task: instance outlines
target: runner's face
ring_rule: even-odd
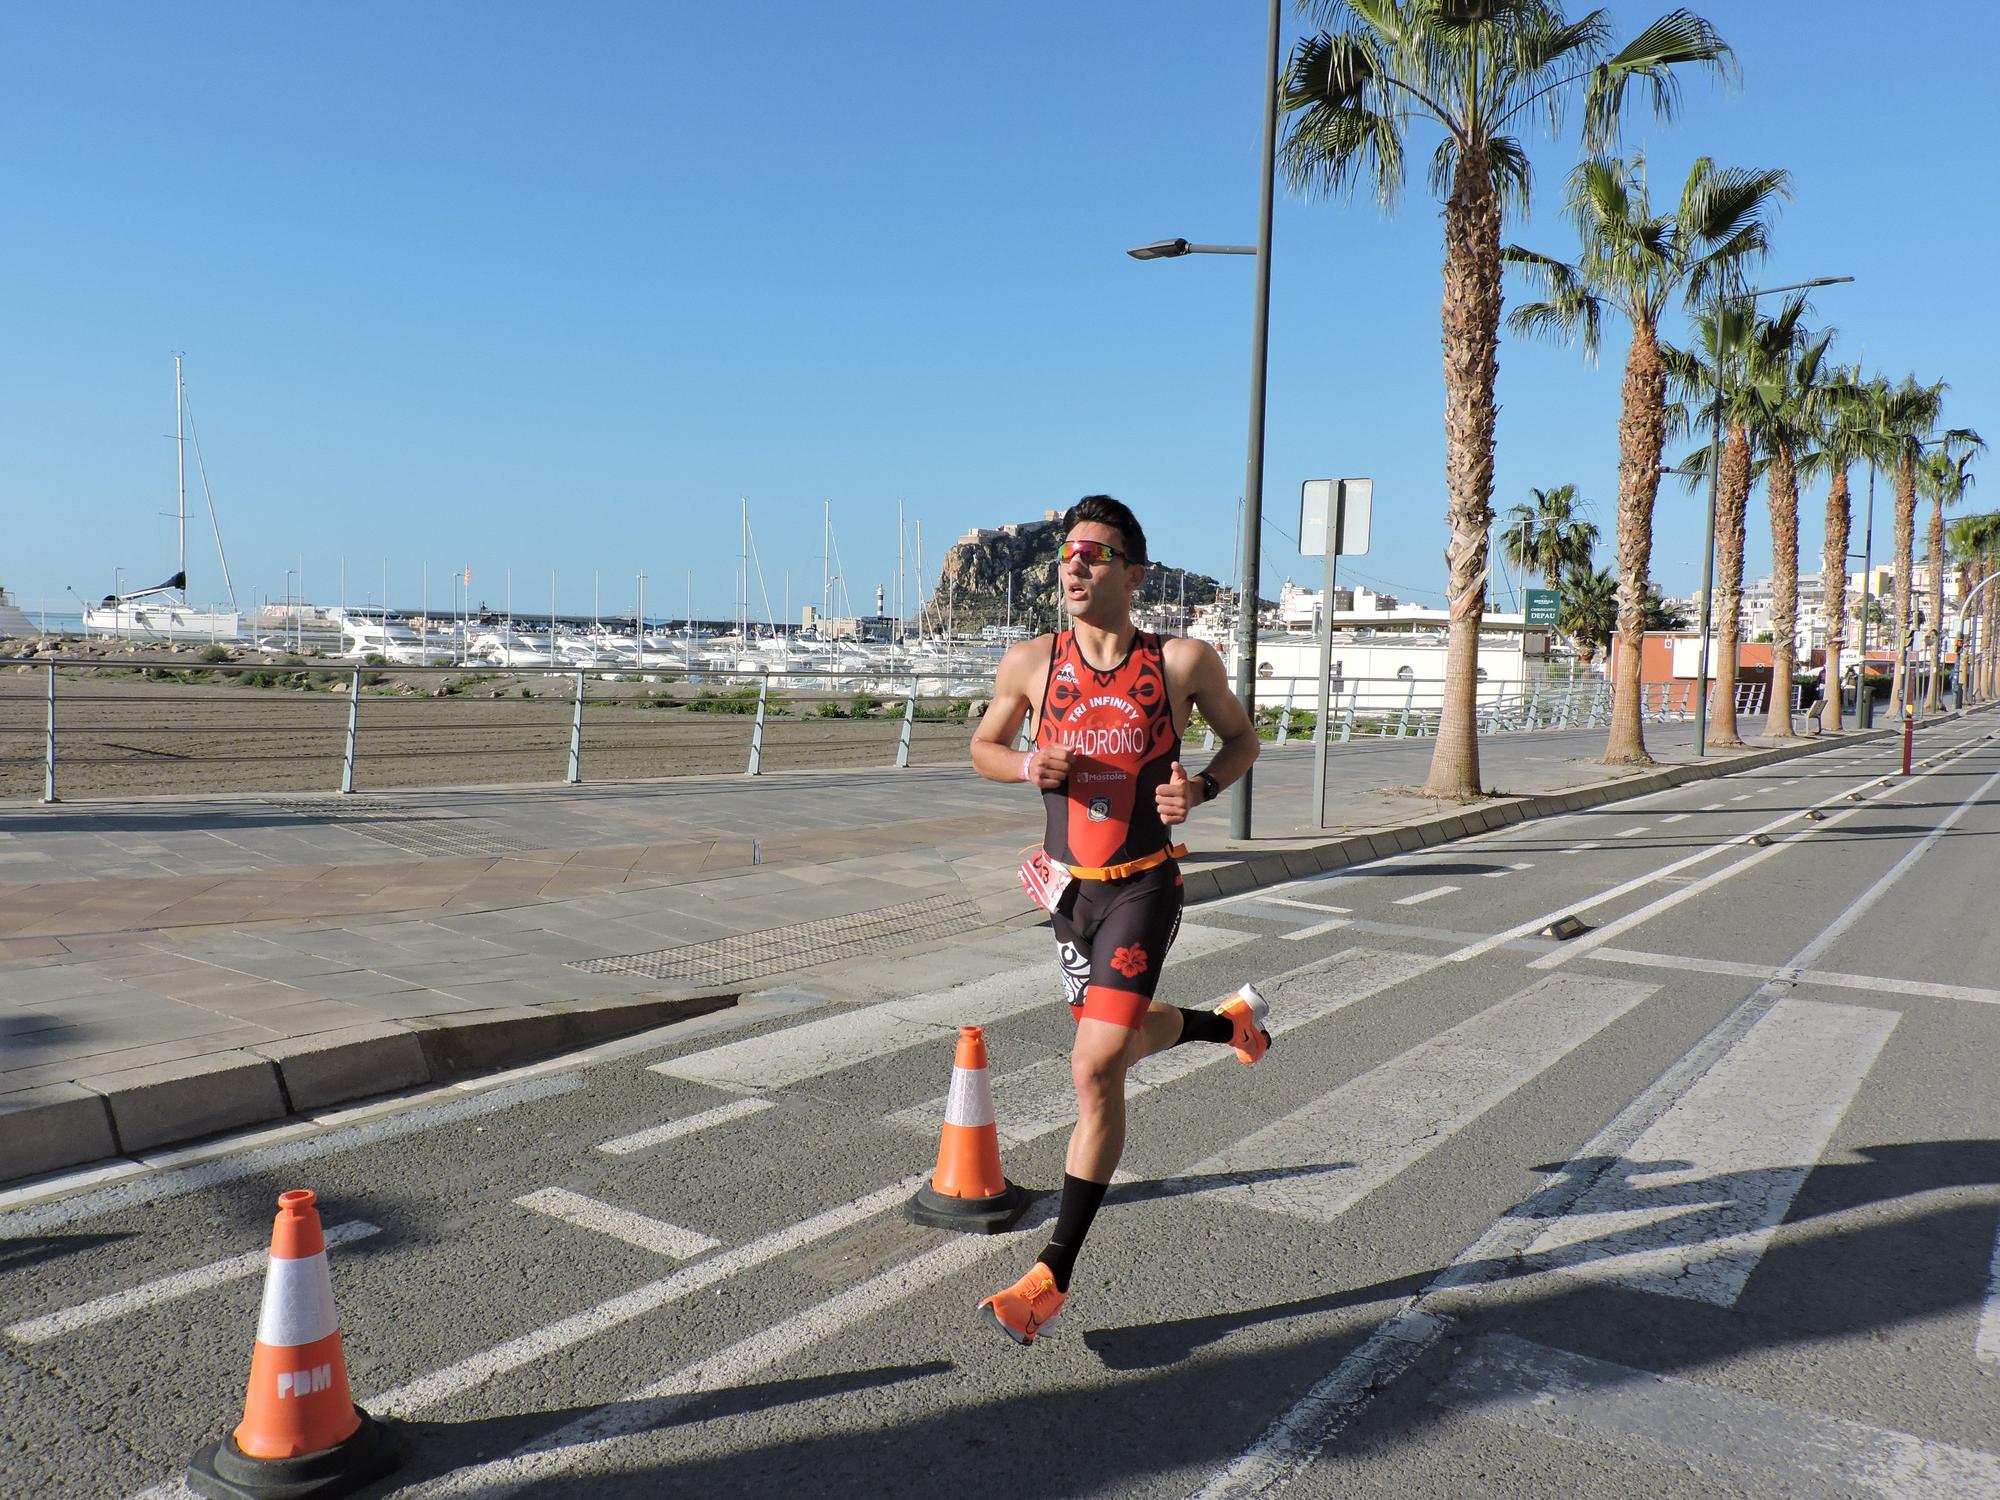
[[[1102,542],[1118,550],[1119,555],[1107,562],[1095,563],[1080,557],[1058,564],[1057,579],[1064,607],[1072,619],[1100,625],[1121,624],[1129,615],[1131,600],[1144,578],[1145,566],[1126,563],[1124,539],[1117,527],[1086,521],[1075,524],[1066,535],[1068,540]]]

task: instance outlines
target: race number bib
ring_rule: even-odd
[[[1022,886],[1031,899],[1048,912],[1054,913],[1063,894],[1073,877],[1067,868],[1050,860],[1046,851],[1037,849],[1020,867],[1018,873]]]

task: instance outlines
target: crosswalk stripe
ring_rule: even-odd
[[[1351,919],[1346,917],[1334,917],[1308,926],[1279,934],[1281,940],[1297,942],[1307,940],[1351,925]]]
[[[1657,985],[1591,978],[1577,984],[1553,985],[1543,980],[1335,1089],[1192,1167],[1193,1174],[1258,1173],[1261,1179],[1224,1190],[1248,1205],[1326,1223],[1441,1146],[1482,1115],[1659,990]],[[1301,1175],[1269,1173],[1272,1168],[1321,1168]]]
[[[1985,1004],[2000,1004],[2000,989],[1812,969],[1785,971],[1786,977],[1801,986],[1821,986],[1858,990],[1878,995],[1893,994]],[[1781,973],[1777,966],[1610,947],[1603,947],[1588,955],[1594,961],[1768,980]]]
[[[1898,1020],[1896,1012],[1787,999],[1775,1004],[1734,1049],[1633,1143],[1622,1169],[1606,1173],[1526,1249],[1529,1262],[1656,1293],[1728,1306],[1734,1303]]]
[[[1393,904],[1400,906],[1411,906],[1423,903],[1442,896],[1456,892],[1460,888],[1454,885],[1444,885],[1398,899]]]
[[[1256,981],[1271,1006],[1269,1029],[1274,1039],[1441,966],[1441,958],[1353,948]],[[1077,1116],[1069,1060],[1060,1056],[992,1076],[998,1136],[1005,1145],[1021,1145],[1070,1126]],[[1143,1058],[1127,1074],[1125,1095],[1128,1102],[1191,1073],[1235,1058],[1231,1049],[1210,1044],[1188,1044]],[[885,1124],[926,1134],[937,1131],[943,1118],[944,1096],[939,1096],[885,1117]],[[1331,982],[1310,989],[1306,982],[1325,976]]]
[[[1533,863],[1514,863],[1506,866],[1501,869],[1483,872],[1482,878],[1500,878],[1509,873],[1523,872],[1534,868]]]
[[[0,1331],[16,1342],[30,1345],[44,1342],[129,1314],[262,1273],[269,1265],[269,1251],[266,1247],[99,1297],[81,1304],[11,1325]],[[325,1228],[324,1237],[328,1249],[380,1234],[380,1227],[366,1221],[350,1221]]]
[[[1683,812],[1664,817],[1661,820],[1662,824],[1671,824],[1686,820],[1693,814]]]
[[[1751,1488],[1769,1493],[1859,1491],[1893,1498],[1921,1495],[1937,1500],[2000,1495],[2000,1457],[1696,1382],[1533,1343],[1511,1335],[1493,1334],[1480,1338],[1432,1400],[1559,1439],[1612,1446],[1643,1460],[1709,1474],[1711,1484],[1723,1481],[1718,1466],[1748,1476]]]
[[[641,1249],[675,1259],[687,1260],[719,1246],[720,1240],[558,1187],[548,1187],[512,1200],[516,1205],[613,1238]]]
[[[1279,906],[1324,914],[1347,914],[1351,909],[1299,899],[1254,894],[1240,899],[1255,904]]]
[[[774,1107],[770,1101],[756,1098],[741,1098],[697,1114],[604,1142],[595,1147],[598,1151],[611,1155],[625,1155],[644,1150]]]
[[[989,1025],[1026,1010],[1060,1004],[1061,992],[1053,972],[1037,968],[1012,970],[945,991],[884,1002],[653,1064],[651,1071],[719,1087],[757,1093],[782,1088],[954,1034],[962,1025]],[[1184,923],[1171,954],[1176,959],[1212,954],[1256,940],[1258,934]]]
[[[1621,839],[1633,837],[1649,831],[1649,825],[1637,825],[1617,832],[1614,837]]]
[[[650,1313],[734,1275],[839,1233],[906,1201],[926,1179],[927,1174],[915,1174],[845,1203],[584,1309],[543,1328],[521,1334],[373,1397],[366,1405],[379,1415],[406,1415],[431,1406],[511,1370],[517,1369]]]

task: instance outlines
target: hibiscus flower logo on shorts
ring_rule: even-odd
[[[1146,971],[1149,963],[1148,956],[1144,948],[1136,944],[1128,947],[1119,947],[1111,960],[1112,967],[1128,978],[1134,978]]]

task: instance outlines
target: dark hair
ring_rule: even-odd
[[[1099,494],[1083,497],[1065,512],[1062,522],[1065,537],[1079,522],[1089,522],[1112,527],[1120,532],[1128,564],[1143,565],[1148,562],[1147,545],[1143,529],[1131,509],[1111,496]]]

